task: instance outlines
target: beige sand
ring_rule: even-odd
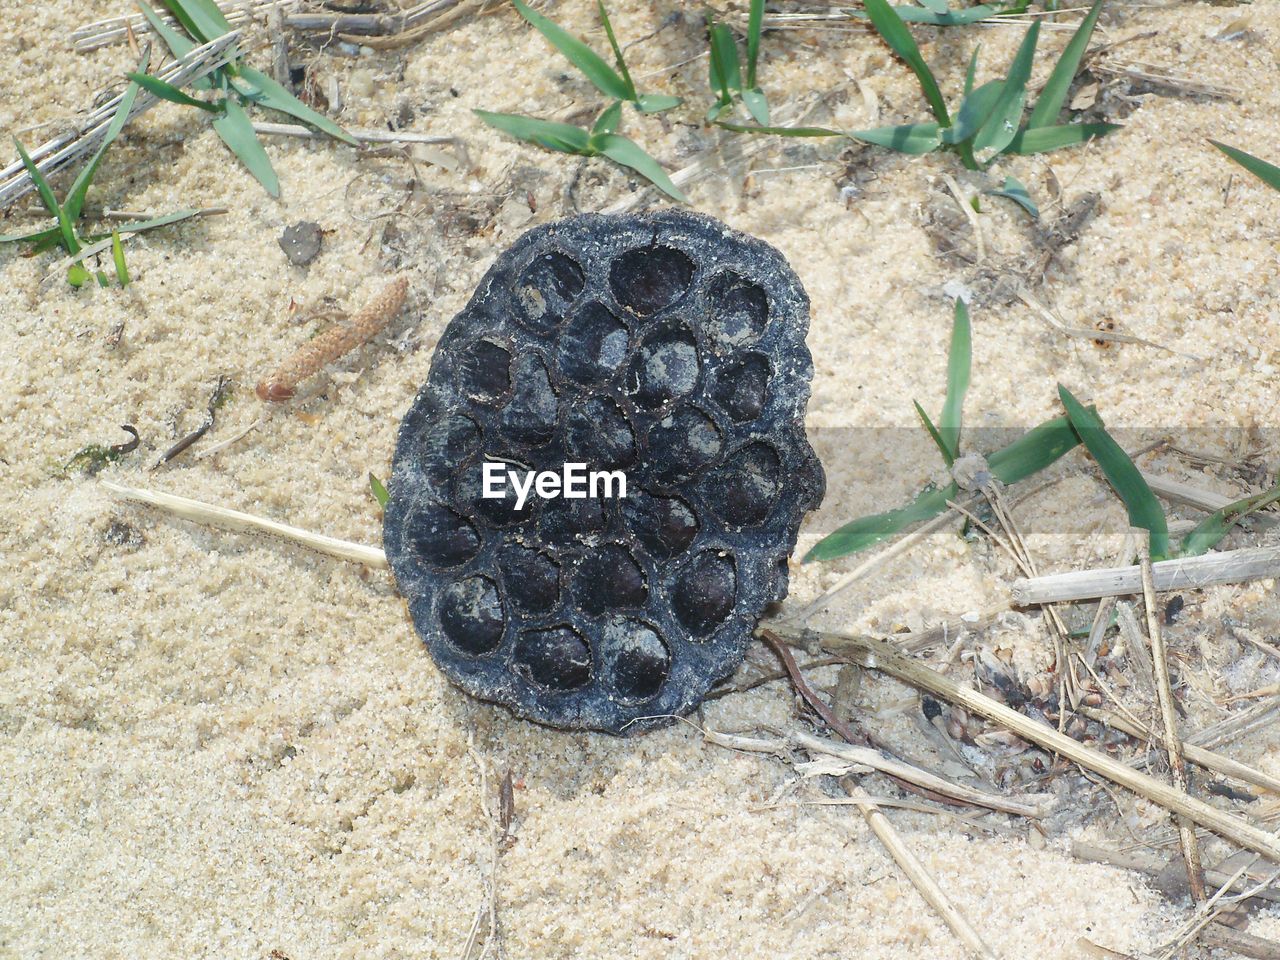
[[[849,808],[794,805],[830,792],[815,780],[765,806],[795,775],[779,761],[710,748],[685,724],[633,741],[549,732],[467,699],[444,681],[420,646],[388,577],[275,542],[205,529],[110,501],[91,479],[52,475],[82,445],[122,441],[117,424],[136,424],[145,446],[103,475],[212,501],[370,544],[380,535],[365,475],[386,475],[397,423],[426,372],[435,339],[499,250],[527,226],[564,214],[563,190],[580,162],[518,145],[476,122],[473,106],[559,117],[594,104],[593,92],[507,10],[388,55],[316,60],[344,89],[343,123],[378,127],[405,106],[413,129],[463,138],[473,169],[356,156],[336,143],[269,142],[285,195],[275,203],[230,159],[201,117],[166,105],[132,126],[99,175],[94,203],[161,211],[188,204],[230,206],[229,215],[146,236],[130,245],[133,287],[72,291],[45,257],[0,252],[0,691],[0,956],[433,957],[461,957],[473,923],[495,892],[499,937],[483,949],[509,957],[962,957],[964,952]],[[1072,327],[1103,318],[1170,351],[1065,338],[1021,303],[975,308],[976,352],[969,421],[1028,426],[1056,413],[1056,380],[1095,400],[1114,426],[1256,426],[1274,463],[1280,198],[1225,161],[1203,139],[1218,136],[1268,158],[1280,158],[1280,3],[1113,7],[1099,39],[1154,33],[1123,48],[1125,57],[1240,89],[1239,101],[1147,95],[1117,135],[1091,147],[1001,166],[1026,181],[1048,209],[1050,169],[1068,201],[1098,190],[1101,210],[1078,244],[1066,248],[1039,295]],[[694,206],[774,243],[790,258],[813,299],[812,347],[818,366],[809,423],[829,478],[828,500],[802,531],[802,548],[842,520],[910,496],[929,476],[927,447],[893,457],[865,452],[834,427],[914,426],[910,398],[940,406],[950,315],[943,287],[974,272],[936,255],[925,221],[959,217],[939,177],[986,185],[947,156],[913,160],[838,144],[777,142],[745,185],[739,173],[693,187]],[[1132,874],[1071,861],[1061,836],[1031,845],[1024,821],[995,839],[935,817],[891,812],[897,827],[1002,957],[1077,956],[1077,937],[1135,954],[1163,941],[1184,916]],[[288,306],[357,308],[392,269],[407,269],[414,285],[408,317],[231,450],[148,473],[159,452],[198,423],[215,378],[231,374],[239,386],[206,446],[259,416],[251,384],[326,321],[293,319]],[[73,56],[63,43],[84,5],[4,3],[0,129],[34,143],[133,63],[124,46]],[[998,603],[1016,570],[997,549],[946,535],[847,592],[820,621],[859,631],[918,626]],[[775,106],[838,88],[843,100],[815,120],[853,127],[925,116],[913,79],[869,33],[771,33],[762,78]],[[1189,698],[1194,727],[1223,715],[1210,697],[1275,681],[1275,671],[1222,622],[1273,637],[1280,609],[1268,583],[1195,595],[1171,643],[1208,662]],[[1111,560],[1123,513],[1075,458],[1076,473],[1026,507],[1029,516],[1081,516],[1078,535],[1031,538],[1044,570]],[[870,723],[912,755],[933,761],[912,692],[869,676],[859,697]],[[1009,61],[1018,30],[980,27],[921,37],[948,90],[957,89],[969,49],[981,38],[986,77]],[[792,692],[775,684],[707,706],[702,721],[727,731],[796,725]],[[676,169],[708,138],[695,105],[676,122],[627,114],[627,131]],[[989,265],[1034,248],[1032,228],[1011,204],[986,199],[981,220]],[[699,30],[686,22],[634,48],[632,70],[643,75],[698,53]],[[971,646],[1015,648],[1023,671],[1044,668],[1050,650],[1039,624],[1016,617]],[[303,218],[331,231],[310,269],[289,267],[275,241],[284,227]],[[493,867],[493,832],[484,810],[506,769],[515,776],[516,830]],[[592,160],[577,192],[585,209],[602,207],[634,189],[624,174]],[[649,34],[672,8],[618,1],[615,24],[624,41]],[[705,60],[640,83],[703,101]],[[809,601],[854,565],[794,568],[792,603]],[[1230,746],[1231,754],[1280,775],[1280,733]],[[591,5],[562,1],[554,15],[604,47]],[[1118,793],[1130,828],[1161,822],[1159,812]],[[1094,790],[1095,837],[1116,833],[1115,810]],[[1251,23],[1239,40],[1212,39],[1244,10]],[[1219,492],[1238,492],[1226,470],[1193,478]],[[1263,915],[1250,929],[1280,936],[1280,917]],[[953,241],[972,258],[975,244],[964,227]],[[1046,31],[1043,49],[1059,48],[1067,34]],[[839,192],[846,161],[859,188]],[[131,9],[113,0],[94,15]]]

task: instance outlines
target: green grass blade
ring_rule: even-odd
[[[358,141],[334,121],[302,103],[280,84],[268,75],[248,66],[240,66],[239,71],[241,76],[257,86],[261,90],[255,101],[265,107],[288,114],[316,128],[332,137],[352,145],[357,145]]]
[[[1169,554],[1169,542],[1166,518],[1162,506],[1130,458],[1106,430],[1097,414],[1086,409],[1061,383],[1058,388],[1059,395],[1074,429],[1099,465],[1108,481],[1126,505],[1131,525],[1148,530],[1150,537],[1150,551],[1153,560],[1166,559]]]
[[[1020,130],[1004,150],[1005,153],[1028,155],[1053,151],[1064,147],[1078,145],[1092,139],[1103,136],[1122,128],[1117,124],[1101,122],[1063,125]]]
[[[0,235],[0,243],[7,243],[30,242],[36,244],[40,244],[52,238],[56,240],[61,240],[61,230],[59,226],[55,226],[24,233],[20,233]]]
[[[1204,554],[1215,546],[1238,524],[1248,516],[1280,500],[1280,484],[1269,490],[1234,502],[1209,515],[1184,537],[1179,550],[1179,556],[1196,556]]]
[[[938,123],[944,126],[950,126],[950,117],[936,80],[921,54],[909,30],[897,12],[884,0],[865,0],[865,10],[873,26],[894,52],[905,61],[917,76],[923,92]]]
[[[146,3],[142,0],[138,0],[136,4],[152,30],[165,44],[175,58],[182,58],[197,46],[195,42],[174,30]]]
[[[214,104],[190,96],[176,86],[157,77],[139,72],[126,74],[129,79],[158,98],[181,105],[198,108],[207,112],[220,113],[220,108]]]
[[[615,101],[602,112],[591,128],[591,134],[602,134],[615,132],[621,117],[622,101]]]
[[[36,187],[39,196],[46,208],[57,221],[60,236],[64,247],[69,254],[78,253],[80,245],[75,235],[73,222],[59,204],[49,184],[20,142],[15,137],[14,142],[24,166]]]
[[[475,114],[487,124],[524,141],[560,152],[582,155],[591,155],[590,136],[586,130],[572,125],[511,114],[474,110]]]
[[[122,288],[127,287],[130,282],[130,278],[125,260],[122,243],[118,231],[112,230],[112,255],[117,277]]]
[[[592,145],[595,150],[617,163],[636,171],[669,196],[682,203],[688,203],[687,199],[671,180],[662,166],[632,141],[618,134],[605,134],[592,138]]]
[[[946,15],[949,11],[947,0],[921,0],[919,5],[936,15]]]
[[[742,82],[737,48],[731,31],[726,25],[717,23],[710,26],[710,49],[713,92],[717,92],[723,98],[742,89]]]
[[[185,220],[199,215],[202,211],[197,208],[186,208],[163,215],[138,221],[131,221],[117,225],[113,231],[123,234],[144,232]]]
[[[1011,65],[1006,79],[989,117],[974,137],[973,146],[975,151],[987,152],[992,155],[1000,153],[1017,135],[1026,96],[1026,86],[1029,79],[1041,24],[1038,19],[1027,31]]]
[[[1238,164],[1256,176],[1273,189],[1280,190],[1280,168],[1248,153],[1215,140],[1209,142]]]
[[[811,138],[849,136],[843,132],[827,128],[815,127],[795,127],[761,126],[737,124],[729,122],[719,122],[717,126],[737,132],[763,134],[787,137]]]
[[[751,0],[749,10],[747,37],[747,60],[745,89],[754,91],[757,87],[757,68],[760,48],[764,9],[764,0]]]
[[[973,92],[976,75],[976,71],[979,58],[980,43],[974,49],[966,72],[966,76],[964,88],[964,94],[966,98]]]
[[[1014,176],[1007,176],[1002,188],[983,191],[990,195],[1006,198],[1016,203],[1034,219],[1039,219],[1039,212],[1038,207],[1032,199],[1025,185]]]
[[[970,139],[990,117],[1004,87],[1004,80],[991,80],[969,93],[963,101],[952,126],[942,130],[942,141],[949,144],[960,143]]]
[[[911,154],[926,154],[938,148],[941,144],[941,127],[936,123],[924,123],[878,128],[867,130],[848,132],[848,136],[862,141],[886,147],[902,153]]]
[[[382,482],[371,472],[368,475],[371,493],[375,500],[381,508],[385,508],[390,499],[389,494]]]
[[[945,488],[926,491],[905,507],[860,518],[842,526],[815,545],[803,558],[803,562],[831,560],[864,550],[919,523],[935,517],[947,509],[946,503],[959,495],[958,487],[953,483]]]
[[[1064,49],[1041,93],[1027,123],[1029,129],[1051,126],[1056,122],[1087,47],[1100,13],[1103,0],[1094,0],[1090,10]]]
[[[683,104],[682,98],[667,95],[653,94],[640,94],[635,101],[637,107],[641,113],[650,114],[663,112]]]
[[[77,176],[68,194],[64,207],[68,217],[73,222],[78,220],[82,212],[90,185],[107,150],[120,133],[128,119],[140,88],[136,82],[131,82],[122,96],[121,101],[105,133],[101,143],[90,160]],[[149,54],[147,54],[139,65],[139,73],[144,72],[148,66]]]
[[[536,12],[521,0],[512,0],[518,12],[572,63],[603,93],[612,98],[622,100],[634,100],[634,91],[621,76],[584,43],[573,36],[549,19]]]
[[[278,178],[262,145],[258,139],[251,122],[241,106],[232,97],[224,100],[224,113],[213,120],[213,127],[224,142],[246,168],[263,186],[272,197],[279,198],[280,190]]]
[[[938,430],[945,446],[950,450],[951,461],[959,457],[962,423],[963,403],[971,382],[972,350],[972,334],[970,320],[966,304],[958,297],[955,301],[953,328],[948,357],[947,390]]]
[[[988,457],[988,467],[993,475],[1003,483],[1011,485],[1044,470],[1073,449],[1081,442],[1068,417],[1058,417],[1042,423],[1006,447]]]
[[[913,400],[913,405],[924,427],[939,450],[948,469],[952,467],[955,457],[952,451],[926,412],[918,401]]]
[[[626,88],[629,92],[629,96],[624,98],[638,103],[637,91],[628,69],[621,49],[618,43],[605,7],[602,0],[597,0],[598,12],[606,32],[607,38],[614,54],[617,67]]]
[[[804,557],[804,561],[833,559],[865,549],[918,523],[936,516],[945,510],[947,500],[953,500],[960,493],[954,483],[946,488],[923,492],[908,506],[850,522],[823,539]],[[1014,484],[1047,468],[1075,447],[1081,441],[1067,417],[1059,417],[1042,423],[1017,440],[988,458],[988,466],[993,476],[1006,484]]]
[[[231,31],[231,27],[215,3],[210,0],[161,0],[188,32],[204,44]]]
[[[758,124],[766,127],[769,123],[769,108],[764,94],[759,89],[744,89],[741,93],[741,98],[749,113]]]

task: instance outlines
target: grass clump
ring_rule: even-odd
[[[602,156],[638,173],[675,200],[688,202],[657,161],[633,141],[617,132],[624,103],[629,103],[641,113],[657,113],[679,106],[680,98],[638,92],[632,80],[603,3],[598,1],[598,10],[613,52],[617,69],[611,67],[584,43],[519,0],[513,0],[516,10],[573,63],[594,86],[613,101],[597,118],[590,129],[521,115],[480,110],[473,111],[485,123],[519,139],[554,151],[588,157]]]
[[[856,519],[842,526],[814,546],[805,557],[805,561],[830,560],[856,553],[943,513],[960,494],[959,484],[954,481],[945,487],[927,487],[909,504],[893,510]],[[962,301],[957,300],[948,363],[946,399],[936,427],[917,401],[914,405],[949,469],[961,454],[962,406],[971,378],[972,333],[968,313]],[[1015,483],[1047,468],[1079,444],[1081,440],[1066,417],[1060,417],[1042,423],[1012,443],[987,457],[987,469],[992,477],[1007,485]]]
[[[54,220],[53,225],[22,233],[0,235],[0,243],[32,243],[31,256],[60,246],[69,256],[91,255],[95,246],[108,240],[117,280],[122,287],[128,285],[130,277],[125,261],[121,234],[144,232],[187,219],[200,213],[197,209],[186,209],[158,217],[118,225],[106,233],[82,234],[78,226],[83,214],[88,192],[105,153],[118,136],[127,121],[139,90],[138,83],[130,83],[104,135],[102,143],[78,174],[65,198],[60,202],[47,181],[21,143],[15,139],[14,143],[24,166],[34,183],[42,204]],[[79,258],[68,267],[67,280],[72,287],[80,288],[95,274],[99,285],[105,287],[110,282],[106,272],[97,269],[92,275]],[[139,67],[145,70],[146,60]]]
[[[945,149],[957,153],[967,169],[984,169],[1003,154],[1037,154],[1077,144],[1119,129],[1114,123],[1058,124],[1057,120],[1100,13],[1103,0],[1096,0],[1057,62],[1029,117],[1023,122],[1028,84],[1040,29],[1038,20],[1028,29],[1005,77],[974,87],[978,58],[977,48],[970,59],[962,101],[953,116],[937,82],[901,16],[883,0],[865,0],[866,13],[876,31],[915,74],[934,117],[933,121],[849,132],[850,137],[908,154],[923,154]]]
[[[712,23],[709,28],[709,77],[712,94],[717,98],[705,117],[708,122],[717,122],[731,110],[735,100],[741,101],[757,124],[768,126],[769,122],[769,110],[767,101],[757,82],[757,68],[763,22],[764,0],[751,0],[749,8],[745,73],[733,34],[725,24]]]
[[[335,138],[354,145],[358,142],[336,123],[302,103],[272,77],[250,66],[237,57],[193,84],[198,89],[212,92],[218,96],[211,100],[192,97],[167,82],[141,72],[130,75],[130,79],[140,84],[156,97],[211,113],[214,130],[232,152],[273,198],[280,195],[279,180],[246,112],[246,106],[260,106],[287,114]],[[232,29],[213,0],[160,0],[180,25],[183,32],[174,29],[150,7],[139,1],[139,7],[153,29],[175,57],[182,57],[199,45],[210,42]]]

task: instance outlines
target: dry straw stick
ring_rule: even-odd
[[[1141,573],[1147,623],[1157,694],[1164,727],[1164,739],[1174,787],[1183,793],[1187,792],[1187,780],[1183,750],[1178,731],[1165,646],[1156,603],[1149,544],[1147,538],[1139,538],[1139,550]],[[1185,816],[1175,815],[1174,819],[1179,835],[1182,852],[1187,866],[1189,884],[1194,900],[1201,904],[1206,898],[1199,848],[1193,825]]]
[[[858,785],[850,784],[845,788],[872,830],[927,903],[936,911],[957,938],[980,960],[996,960],[996,954],[987,946],[978,933],[908,846],[904,843],[889,819]]]
[[[1183,589],[1194,589],[1211,585],[1280,577],[1280,547],[1264,547],[1227,551],[1201,556],[1159,561],[1152,565],[1154,589],[1158,592]],[[1142,574],[1139,566],[1078,571],[1017,580],[1011,586],[1012,601],[1017,606],[1023,606],[1138,594],[1142,592]]]
[[[1280,780],[1252,767],[1187,741],[1182,741],[1182,748],[1185,759],[1205,769],[1280,795]],[[1153,731],[1147,729],[1118,714],[1082,705],[1076,711],[1091,719],[1160,748],[1164,748],[1165,740]],[[1130,761],[1130,766],[1137,766],[1146,760],[1145,755]]]
[[[98,484],[118,498],[154,506],[187,520],[231,529],[277,536],[325,554],[345,560],[357,562],[373,567],[387,567],[387,560],[382,550],[315,533],[235,510],[165,493],[130,487],[101,479]]]
[[[1137,793],[1162,806],[1239,845],[1280,864],[1280,840],[1240,818],[1209,805],[1046,726],[903,655],[888,642],[870,637],[848,637],[823,634],[823,645],[829,652],[848,656],[852,661],[888,674],[901,681],[964,707],[968,711],[1000,724],[1048,752],[1061,754],[1081,766]]]

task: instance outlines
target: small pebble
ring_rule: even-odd
[[[323,232],[317,222],[301,221],[285,229],[278,241],[281,248],[290,262],[296,266],[306,266],[316,258],[321,248]]]

